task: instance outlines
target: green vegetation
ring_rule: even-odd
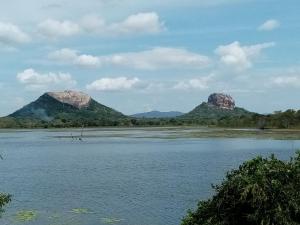
[[[267,225],[293,225],[300,224],[300,152],[296,157],[287,162],[282,161],[277,159],[273,156],[269,158],[258,157],[243,164],[239,168],[228,173],[221,185],[214,186],[216,193],[210,200],[199,202],[198,207],[195,211],[190,211],[187,216],[183,219],[182,225]]]
[[[251,116],[255,114],[242,108],[237,107],[232,110],[224,109],[211,105],[210,104],[204,102],[198,106],[190,112],[182,116],[182,118],[186,119],[197,120],[202,119],[211,120],[216,119],[216,120],[228,117],[234,117]]]
[[[53,128],[74,127],[89,126],[87,127],[106,126],[113,126],[122,125],[122,121],[126,118],[123,114],[101,104],[100,104],[92,99],[88,107],[79,109],[71,105],[60,102],[53,98],[47,94],[45,94],[35,101],[29,104],[7,117],[0,118],[0,128]]]
[[[0,193],[0,218],[1,216],[4,211],[4,209],[3,209],[5,205],[9,203],[11,200],[11,195],[2,193]],[[3,159],[1,155],[0,154],[0,158]]]
[[[0,193],[0,218],[1,216],[1,215],[4,211],[3,207],[8,203],[11,201],[11,196],[7,194]]]
[[[87,127],[103,127],[107,126],[114,127],[130,127],[167,126],[200,126],[219,127],[242,128],[258,128],[262,129],[275,128],[280,128],[284,129],[289,128],[300,128],[300,111],[288,110],[285,112],[275,112],[274,114],[264,115],[250,112],[242,108],[237,107],[233,110],[223,109],[206,103],[202,103],[190,112],[181,116],[170,118],[137,118],[126,116],[119,112],[111,108],[105,106],[97,102],[92,99],[88,107],[80,109],[68,104],[63,103],[46,94],[44,94],[38,99],[7,117],[0,118],[0,128],[56,128]]]
[[[79,214],[84,214],[91,213],[88,209],[84,208],[75,208],[71,210],[72,213]]]
[[[102,223],[107,224],[116,224],[124,220],[120,219],[114,218],[103,218],[101,219]]]
[[[23,222],[31,221],[36,219],[37,217],[37,212],[35,211],[27,211],[23,210],[25,211],[20,211],[16,213],[15,217],[16,221]]]
[[[179,117],[171,118],[155,118],[151,119],[147,118],[135,118],[123,116],[121,117],[106,117],[100,116],[96,113],[87,110],[83,110],[74,112],[63,112],[56,114],[52,114],[53,119],[50,121],[27,117],[22,118],[20,117],[8,117],[0,118],[0,128],[61,128],[82,127],[83,125],[86,127],[103,127],[107,126],[112,127],[137,127],[160,126],[202,126],[232,128],[245,128],[274,129],[295,129],[300,128],[300,111],[288,110],[284,112],[277,112],[267,115],[262,115],[248,112],[245,110],[238,108],[234,111],[231,111],[219,109],[208,110],[205,114],[204,109],[201,114],[190,113]]]

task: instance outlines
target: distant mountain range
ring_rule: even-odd
[[[131,115],[131,117],[140,118],[171,118],[175,117],[182,116],[184,113],[176,111],[163,112],[159,111],[149,111],[151,112],[139,113]]]
[[[257,114],[235,106],[235,103],[231,96],[223,94],[216,93],[209,96],[208,101],[201,104],[196,107],[191,111],[185,114],[176,111],[166,112],[154,111],[126,116],[120,112],[97,102],[85,93],[73,91],[65,91],[61,92],[48,92],[39,97],[37,100],[27,105],[6,117],[0,118],[0,127],[4,128],[15,127],[23,127],[27,128],[34,127],[74,127],[87,126],[91,127],[104,126],[151,126],[155,125],[160,126],[168,125],[197,124],[201,125],[218,124],[220,120],[224,125],[224,120],[231,123],[240,120],[247,121],[253,125],[256,121],[252,122],[251,118]]]

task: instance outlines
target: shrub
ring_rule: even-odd
[[[216,193],[212,198],[206,201],[202,201],[198,203],[198,208],[194,211],[189,211],[188,215],[183,220],[182,225],[293,225],[300,224],[300,152],[296,157],[287,162],[282,161],[277,159],[273,156],[266,158],[258,157],[243,164],[238,169],[227,173],[226,178],[221,184],[213,187]]]
[[[4,211],[3,207],[8,203],[11,201],[11,196],[9,195],[0,193],[0,217],[1,215]]]

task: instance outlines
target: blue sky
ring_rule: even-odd
[[[188,0],[184,1],[175,0],[153,1],[137,0],[89,0],[77,2],[70,0],[31,0],[23,1],[11,0],[1,4],[0,13],[0,88],[2,95],[0,102],[0,115],[3,116],[34,100],[44,92],[69,89],[79,90],[90,94],[93,98],[126,114],[154,110],[168,111],[175,110],[186,112],[207,99],[209,94],[215,92],[224,92],[233,96],[238,106],[254,111],[264,113],[291,108],[299,109],[300,71],[300,3],[296,0]]]

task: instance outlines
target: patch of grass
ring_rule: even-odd
[[[120,219],[114,218],[103,218],[101,219],[102,223],[109,224],[116,224],[124,220]]]
[[[25,222],[35,220],[37,217],[37,212],[32,210],[32,211],[23,210],[18,212],[17,212],[15,216],[15,219],[20,222]]]
[[[88,209],[84,208],[75,208],[71,210],[72,213],[79,214],[85,214],[90,213],[92,212]]]

